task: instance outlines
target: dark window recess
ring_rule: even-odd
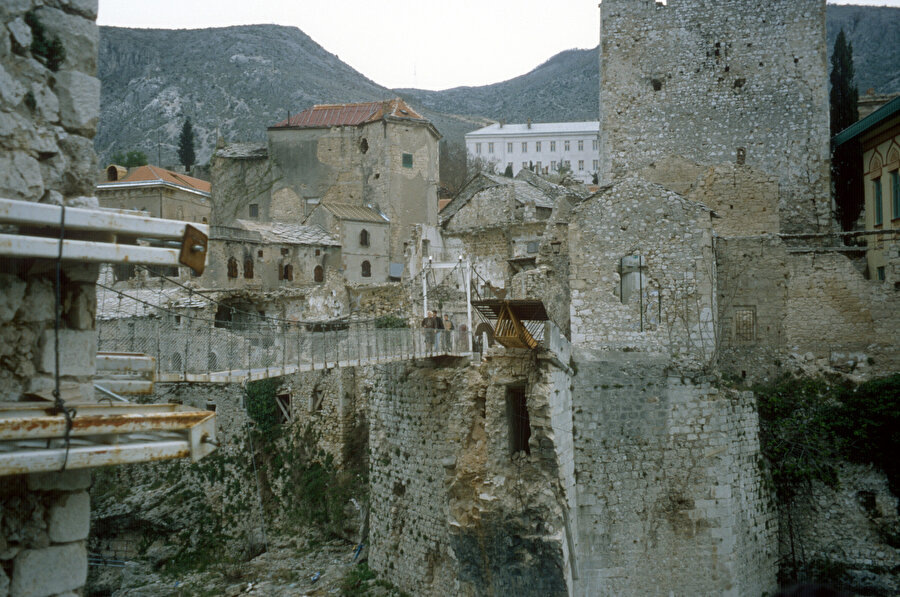
[[[254,276],[253,266],[254,267],[252,259],[246,259],[244,262],[244,270],[243,275],[245,279],[252,279]]]
[[[278,412],[277,413],[279,424],[287,424],[291,422],[291,394],[280,394],[275,397]]]
[[[264,254],[263,250],[258,250],[257,254],[258,258],[263,258]]]
[[[259,214],[259,208],[258,204],[249,204],[249,217],[252,218],[258,218]]]
[[[321,250],[320,249],[316,249],[315,252],[315,256],[320,256],[321,252]]]
[[[122,281],[127,280],[133,277],[135,273],[135,265],[131,263],[122,263],[113,265],[114,281]]]
[[[318,283],[324,282],[324,270],[322,266],[316,266],[314,270],[314,281]]]
[[[282,271],[282,275],[280,279],[288,281],[293,281],[293,268],[291,264],[288,264],[283,267]]]
[[[360,246],[364,247],[368,247],[370,243],[369,232],[364,228],[360,233]]]
[[[659,79],[653,78],[655,79],[651,79],[651,84],[654,91],[660,91],[662,88],[663,84],[661,80]]]
[[[238,263],[234,257],[228,259],[227,266],[227,272],[228,278],[238,278]]]
[[[216,411],[217,406],[216,403],[211,401],[207,401],[205,406],[205,410],[213,412],[217,412]]]
[[[148,266],[147,269],[148,275],[152,277],[160,277],[179,278],[179,268],[175,266]]]
[[[362,261],[361,272],[362,277],[371,277],[371,265],[369,261]]]
[[[208,351],[208,369],[211,371],[215,371],[219,369],[218,358],[217,354],[213,351]],[[215,410],[214,408],[211,410]]]
[[[282,248],[281,251],[281,255],[283,256],[288,256],[290,251],[289,248]]]
[[[367,139],[363,138],[360,143],[360,150],[364,155],[368,150],[369,148],[368,144]]]
[[[402,166],[405,168],[413,168],[413,158],[412,154],[406,153],[402,153]]]
[[[526,386],[509,386],[506,392],[506,411],[508,427],[510,455],[520,452],[530,454],[529,440],[531,435],[530,420],[526,402]]]

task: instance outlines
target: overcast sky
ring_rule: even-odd
[[[98,24],[127,27],[181,29],[268,23],[298,27],[327,50],[375,82],[390,88],[413,87],[436,90],[465,85],[475,86],[495,83],[524,74],[560,51],[573,48],[594,48],[599,42],[599,21],[598,0],[419,0],[410,2],[390,3],[362,0],[99,0]],[[900,7],[900,0],[840,0],[835,4],[864,4]]]

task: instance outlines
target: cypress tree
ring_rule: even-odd
[[[862,151],[858,140],[851,140],[834,149],[832,156],[832,182],[837,218],[843,230],[852,230],[864,206]],[[854,80],[853,52],[852,45],[846,38],[845,32],[841,30],[836,39],[831,61],[832,65],[830,76],[831,89],[830,96],[830,115],[831,135],[833,136],[850,126],[858,120],[858,90]]]
[[[194,148],[194,135],[192,126],[189,118],[187,118],[182,128],[179,140],[178,155],[180,161],[187,172],[194,165],[196,158]]]

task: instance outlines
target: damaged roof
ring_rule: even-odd
[[[477,194],[487,189],[503,186],[512,188],[515,201],[519,204],[533,203],[535,207],[553,209],[557,197],[525,180],[511,178],[482,172],[464,187],[453,200],[440,211],[442,223],[446,223]]]
[[[236,227],[249,231],[258,233],[261,237],[263,242],[275,244],[330,246],[341,246],[338,241],[319,226],[296,224],[280,222],[262,222],[237,219],[234,223]]]
[[[391,100],[346,104],[327,104],[315,105],[274,125],[272,128],[290,127],[295,128],[328,128],[334,126],[355,126],[381,120],[388,117],[393,118],[398,118],[428,122],[425,118],[416,112],[399,97]]]
[[[326,209],[336,217],[343,220],[378,223],[385,224],[389,222],[387,217],[370,207],[339,203],[332,203],[323,203],[319,206]]]

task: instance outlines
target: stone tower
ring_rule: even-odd
[[[771,181],[780,223],[773,232],[823,232],[830,229],[829,174],[829,135],[824,0],[668,0],[667,4],[650,0],[606,0],[601,4],[600,89],[601,178],[608,180],[648,168],[665,170],[665,180],[690,185],[700,171],[730,163],[747,167],[753,176]]]

